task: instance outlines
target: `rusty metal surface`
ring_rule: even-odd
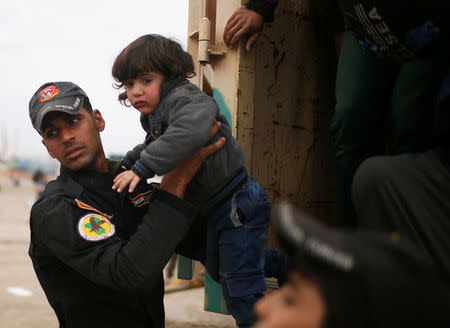
[[[330,138],[328,128],[334,109],[334,87],[336,63],[336,56],[333,45],[319,29],[315,28],[312,0],[294,1],[282,1],[277,9],[274,22],[266,26],[254,49],[254,62],[250,55],[242,56],[239,65],[240,71],[253,78],[253,97],[242,102],[253,102],[253,112],[246,111],[247,106],[238,109],[238,122],[248,122],[253,115],[252,124],[246,123],[238,133],[240,144],[251,144],[250,166],[251,172],[268,192],[273,202],[283,199],[287,199],[325,221],[332,222],[336,212],[336,200],[335,181]],[[251,87],[251,82],[244,81],[238,93],[239,97],[244,98],[251,97],[244,87]]]

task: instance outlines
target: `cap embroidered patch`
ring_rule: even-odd
[[[130,198],[132,202],[135,207],[140,207],[151,202],[153,191],[154,190],[151,190],[144,193],[141,193],[134,197]]]
[[[115,232],[115,227],[105,216],[95,213],[90,213],[83,216],[79,221],[78,225],[78,229],[79,233],[83,239],[90,241],[98,241],[106,239],[112,236]]]
[[[54,85],[52,85],[45,88],[39,93],[40,95],[40,102],[43,102],[53,98],[54,97],[60,93],[60,90],[55,88],[57,87]]]

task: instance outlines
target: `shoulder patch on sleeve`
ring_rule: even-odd
[[[90,205],[87,204],[83,202],[78,199],[75,199],[75,201],[79,208],[85,209],[86,210],[93,211],[102,215],[108,218],[111,218],[112,216],[102,212],[98,210]]]
[[[86,240],[91,241],[100,241],[108,238],[114,235],[115,231],[115,226],[104,216],[100,214],[96,213],[90,213],[81,217],[78,223],[78,231],[81,237]]]

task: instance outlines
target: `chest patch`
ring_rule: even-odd
[[[100,241],[108,238],[115,234],[115,226],[104,216],[100,214],[94,213],[90,213],[81,217],[78,223],[78,231],[81,237],[86,240],[91,241]]]

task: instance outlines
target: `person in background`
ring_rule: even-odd
[[[36,200],[42,195],[44,190],[47,183],[47,179],[42,170],[38,169],[34,172],[32,179],[36,189]]]
[[[450,26],[447,3],[440,0],[432,0],[425,3],[417,0],[411,1],[406,0],[391,2],[379,0],[336,0],[331,1],[315,2],[312,7],[339,6],[345,25],[345,33],[333,33],[339,55],[336,79],[336,100],[335,111],[330,128],[333,141],[340,213],[339,225],[354,229],[358,224],[351,198],[351,187],[354,175],[360,164],[366,159],[374,155],[410,153],[422,152],[430,148],[435,99],[448,63],[446,59],[448,52],[447,40]],[[263,29],[263,23],[272,21],[278,0],[250,0],[230,17],[225,27],[223,37],[226,44],[231,47],[235,46],[240,40],[247,39],[246,48],[249,51]],[[321,26],[329,26],[331,30],[338,31],[333,27],[339,27],[336,16],[320,19]]]
[[[450,321],[448,296],[450,292],[450,267],[448,259],[450,252],[450,244],[447,237],[450,232],[450,118],[450,74],[447,74],[441,86],[437,103],[432,149],[423,153],[373,157],[363,162],[356,172],[353,184],[353,197],[360,231],[356,232],[325,228],[287,204],[277,206],[275,223],[278,238],[292,258],[288,281],[280,291],[267,296],[255,305],[259,320],[255,327],[371,327],[448,326]]]
[[[364,229],[389,233],[396,232],[409,239],[424,251],[450,280],[450,244],[448,236],[450,232],[450,84],[450,73],[447,73],[440,90],[437,102],[433,137],[432,148],[426,152],[393,156],[378,156],[365,160],[356,172],[352,188],[353,199],[359,226]]]

